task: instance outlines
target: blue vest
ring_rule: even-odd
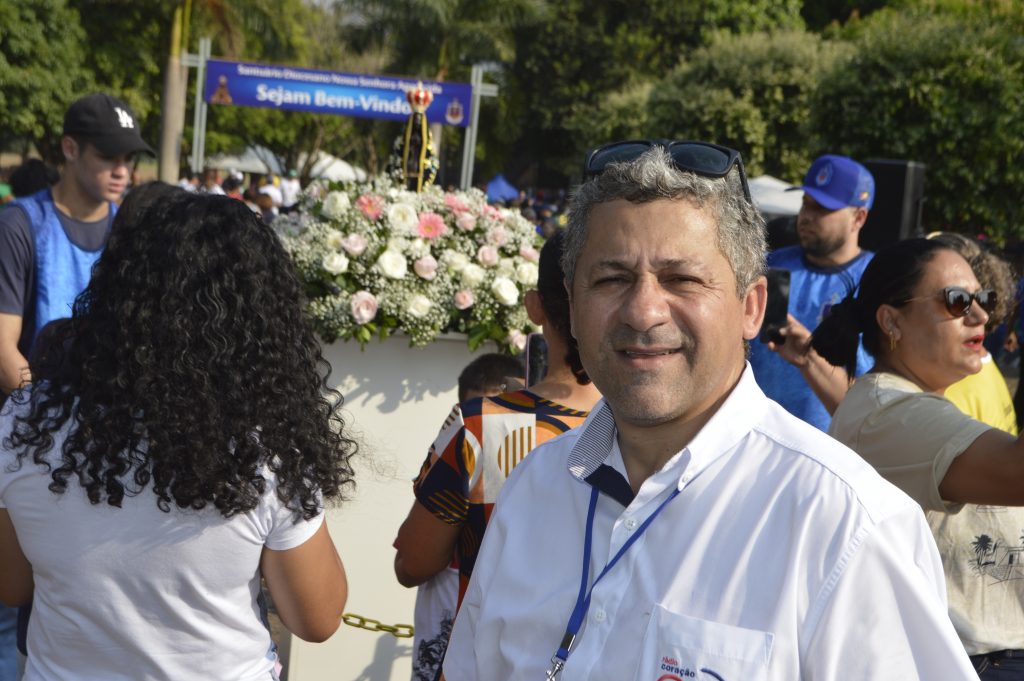
[[[59,218],[49,188],[18,200],[14,204],[24,210],[30,222],[34,243],[35,259],[36,301],[34,338],[42,327],[54,320],[71,316],[74,301],[89,283],[92,268],[102,252],[102,248],[92,251],[86,250],[73,243],[68,237]],[[117,204],[109,203],[110,217],[116,214]]]

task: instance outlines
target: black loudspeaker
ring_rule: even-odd
[[[876,194],[872,208],[860,233],[859,244],[864,249],[876,251],[882,247],[904,239],[923,235],[921,219],[923,209],[926,165],[915,161],[878,159],[869,159],[864,162],[865,167],[871,172],[875,180]]]

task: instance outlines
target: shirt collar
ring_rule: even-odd
[[[683,486],[744,438],[760,419],[766,407],[764,395],[756,383],[750,366],[747,362],[736,386],[716,412],[685,448],[676,454],[666,466],[684,462],[679,471],[679,488]],[[567,464],[570,474],[583,482],[608,460],[616,440],[617,431],[611,406],[602,398],[589,415],[581,427],[581,431],[569,455]],[[689,456],[679,456],[685,452]]]

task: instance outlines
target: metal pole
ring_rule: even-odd
[[[465,132],[460,188],[464,191],[470,188],[472,181],[472,175],[475,157],[476,129],[481,98],[480,93],[480,86],[482,82],[483,68],[478,64],[472,66],[470,79],[472,92],[471,101],[470,123]]]
[[[191,169],[197,173],[202,171],[204,160],[206,114],[207,107],[204,97],[206,61],[210,58],[212,42],[210,38],[202,38],[199,42],[199,52],[197,64],[197,78],[195,96],[193,127],[193,138],[192,153],[190,157]]]

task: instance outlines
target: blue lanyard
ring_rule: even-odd
[[[588,511],[584,545],[581,581],[577,600],[568,622],[564,636],[557,651],[551,660],[552,666],[547,672],[546,681],[554,681],[564,666],[570,653],[570,649],[580,629],[589,607],[593,590],[600,581],[639,538],[667,504],[679,494],[680,490],[677,486],[624,543],[603,569],[588,589],[588,580],[591,557],[593,526],[599,492],[597,488],[593,486]]]

